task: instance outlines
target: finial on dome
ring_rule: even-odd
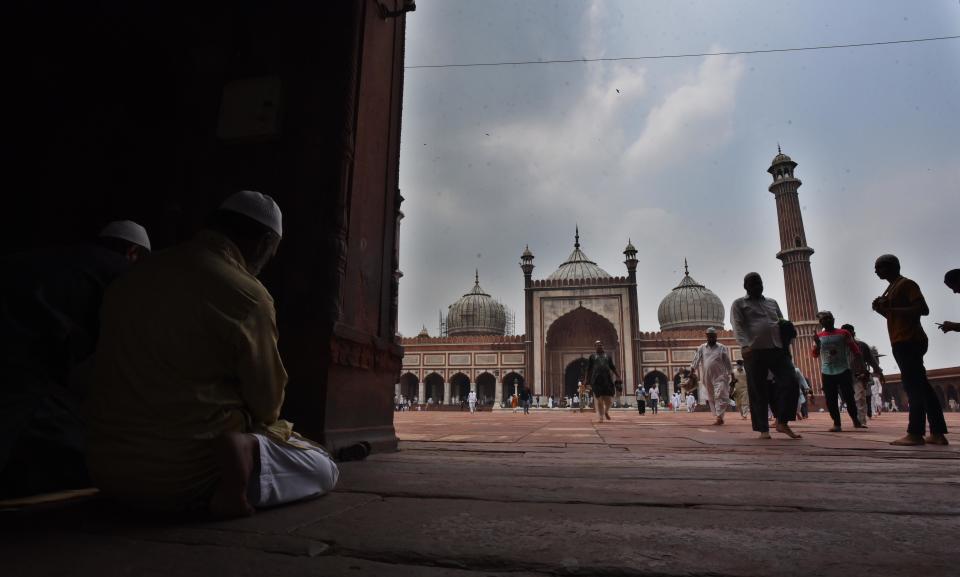
[[[580,247],[579,238],[579,229],[578,225],[576,225],[575,242],[575,248],[579,248]]]
[[[685,256],[684,261],[685,276],[689,276],[689,273],[687,259]]]
[[[475,269],[475,285],[479,285],[479,276],[478,269],[479,268]]]
[[[782,152],[781,147],[779,141],[778,143],[778,154],[782,154]]]

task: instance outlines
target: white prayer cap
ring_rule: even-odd
[[[595,345],[602,345],[602,341],[598,340],[596,340],[595,343]]]
[[[120,220],[111,222],[104,227],[100,232],[98,236],[103,237],[108,237],[120,239],[139,245],[151,251],[151,246],[148,234],[145,228],[134,221],[128,220]]]
[[[717,334],[717,332],[715,328],[714,327],[710,327],[706,329],[706,334]]]
[[[268,227],[282,237],[282,215],[279,207],[272,197],[256,191],[242,190],[230,196],[220,205],[220,209],[242,214]]]

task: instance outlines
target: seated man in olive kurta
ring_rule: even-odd
[[[279,418],[287,376],[277,348],[274,300],[256,277],[276,252],[282,233],[280,209],[270,197],[248,190],[229,197],[213,215],[208,227],[187,243],[156,255],[110,286],[103,305],[101,337],[96,354],[96,381],[89,396],[90,440],[88,463],[94,482],[106,496],[140,507],[165,511],[185,511],[207,508],[218,517],[251,515],[255,509],[326,493],[336,484],[339,471],[328,455],[320,448],[291,432]]]

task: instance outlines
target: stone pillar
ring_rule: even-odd
[[[471,382],[470,385],[470,391],[472,392],[476,392],[477,390],[477,386],[476,382]]]
[[[444,382],[443,387],[443,405],[447,405],[451,404],[451,384],[448,382]]]
[[[502,401],[502,380],[495,380],[494,399],[494,405],[499,406]]]
[[[400,383],[396,383],[395,386],[395,395],[400,395],[401,393],[401,385]]]
[[[420,382],[418,389],[418,404],[425,404],[426,400],[426,387],[424,382]]]

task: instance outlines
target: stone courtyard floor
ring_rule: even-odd
[[[321,499],[261,512],[251,518],[228,522],[156,522],[107,508],[96,501],[46,510],[0,512],[0,575],[265,576],[332,575],[472,576],[487,575],[657,575],[952,576],[960,574],[960,436],[953,435],[954,446],[905,448],[886,444],[905,431],[905,414],[883,415],[862,432],[827,433],[828,417],[819,413],[793,427],[805,438],[761,441],[736,414],[719,428],[705,412],[637,416],[635,411],[614,411],[612,422],[594,425],[589,414],[545,410],[528,415],[509,413],[406,412],[395,415],[401,450],[342,465],[338,490]],[[950,429],[960,432],[960,413],[947,415]]]

